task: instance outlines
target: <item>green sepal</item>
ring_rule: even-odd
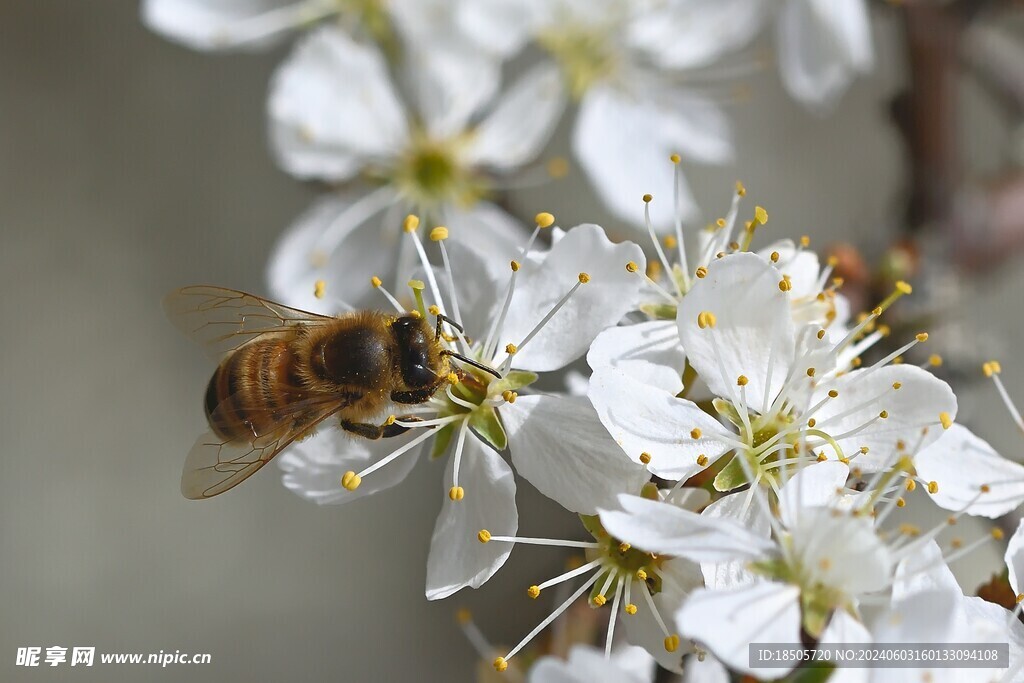
[[[594,602],[598,595],[601,595],[601,591],[612,569],[605,569],[600,572],[597,580],[594,584],[590,591],[588,601],[591,607],[599,607]],[[605,595],[606,602],[611,600],[609,596]]]
[[[500,394],[506,390],[516,391],[533,383],[538,379],[538,374],[526,371],[512,370],[503,379],[495,381],[494,386],[490,388],[489,393],[492,395]]]
[[[507,446],[507,436],[495,410],[491,408],[481,407],[473,411],[469,424],[478,435],[499,451],[504,450]]]
[[[836,664],[829,661],[819,661],[811,663],[813,665],[802,667],[791,673],[787,678],[783,679],[783,683],[824,683],[829,679],[836,668]]]
[[[731,491],[750,482],[739,459],[742,455],[736,453],[728,463],[716,476],[714,480],[714,487],[717,491],[724,492]]]
[[[579,517],[586,530],[593,536],[595,540],[601,540],[607,538],[608,534],[601,524],[598,515],[586,515],[580,514]]]
[[[677,313],[677,306],[669,304],[642,304],[639,309],[653,319],[662,320],[675,320]]]
[[[434,460],[441,457],[446,451],[454,433],[454,424],[448,424],[438,429],[434,438],[430,453],[430,459]]]

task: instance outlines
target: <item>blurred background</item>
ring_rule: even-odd
[[[182,460],[203,425],[200,397],[212,368],[198,349],[175,333],[159,307],[163,293],[189,283],[211,283],[264,293],[264,265],[275,238],[317,195],[277,170],[266,150],[264,102],[268,77],[287,47],[255,55],[203,55],[174,46],[142,28],[135,2],[33,1],[0,3],[0,435],[0,680],[22,681],[468,680],[477,660],[454,620],[456,608],[467,605],[492,641],[514,643],[550,610],[550,605],[525,599],[523,588],[557,571],[566,558],[540,549],[517,548],[505,569],[479,591],[465,591],[440,604],[424,601],[422,579],[441,486],[442,467],[422,460],[404,486],[346,507],[316,507],[284,489],[273,466],[233,493],[200,504],[184,500],[178,491]],[[951,118],[952,147],[933,151],[917,104],[902,94],[913,80],[912,49],[900,14],[875,11],[876,69],[855,84],[830,116],[812,116],[783,94],[774,68],[752,76],[731,111],[737,134],[737,159],[731,166],[686,169],[705,216],[722,215],[737,177],[769,212],[771,237],[809,234],[818,249],[840,241],[855,246],[871,268],[923,253],[936,260],[929,273],[914,272],[921,299],[940,320],[930,323],[961,401],[962,420],[1010,458],[1021,458],[1021,438],[989,383],[980,380],[980,361],[999,357],[1010,392],[1024,400],[1024,361],[1018,358],[1024,272],[1013,250],[1024,209],[1013,184],[1024,154],[1018,95],[970,65],[1020,28],[1010,14],[975,22],[968,34],[938,38],[949,57],[948,109],[925,109]],[[98,652],[210,652],[212,665],[16,668],[18,646],[95,646]],[[578,171],[558,184],[511,196],[511,210],[523,217],[550,210],[562,226],[595,221],[624,236],[628,232],[603,212]],[[969,590],[999,567],[1002,550],[991,545],[954,567]],[[524,534],[560,512],[521,480],[519,506]],[[955,158],[950,183],[931,199],[914,192],[922,168],[934,169],[936,155]],[[554,140],[555,152],[568,153],[564,129]],[[914,247],[889,248],[909,235]],[[985,533],[981,523],[963,536]]]

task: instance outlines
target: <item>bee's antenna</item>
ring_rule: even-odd
[[[488,366],[467,357],[454,351],[445,349],[440,352],[442,356],[449,356],[454,358],[474,367],[491,374],[497,378],[502,380],[502,376],[499,372]]]
[[[440,339],[443,331],[443,323],[447,322],[450,325],[464,335],[465,331],[461,325],[449,317],[441,313],[436,313],[436,317],[435,340]]]

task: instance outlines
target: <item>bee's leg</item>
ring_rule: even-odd
[[[390,396],[391,400],[397,403],[406,404],[418,404],[426,402],[436,392],[436,388],[410,391],[400,391],[392,392]]]
[[[382,438],[390,438],[404,433],[411,428],[395,423],[377,425],[366,423],[361,423],[346,421],[341,421],[341,427],[345,430],[362,437],[374,440]],[[415,422],[422,421],[422,418],[414,416],[400,416],[395,419],[405,422]]]

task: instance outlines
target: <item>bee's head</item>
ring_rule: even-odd
[[[403,381],[409,390],[422,389],[437,385],[447,374],[447,360],[440,354],[441,348],[435,339],[435,333],[421,316],[405,315],[392,322],[391,329],[396,341],[399,354],[398,362]]]

